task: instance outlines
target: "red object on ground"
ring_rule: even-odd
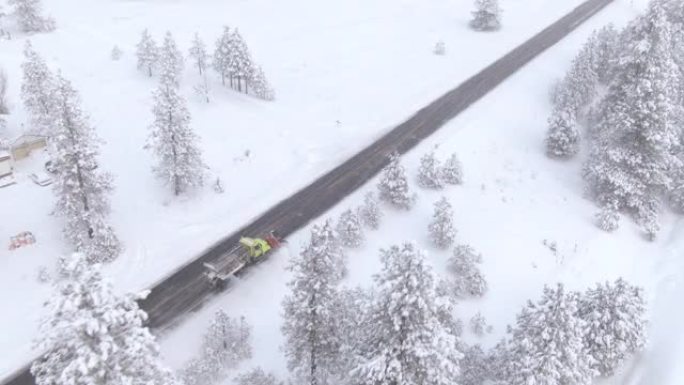
[[[10,237],[10,241],[9,250],[13,250],[19,248],[23,246],[30,245],[36,242],[34,235],[30,231],[26,231],[15,235],[17,236]]]
[[[281,242],[273,233],[269,233],[264,239],[273,249],[280,247],[281,243]]]

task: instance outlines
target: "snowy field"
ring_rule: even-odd
[[[621,25],[635,15],[635,6],[628,1],[618,1],[548,52],[521,71],[483,100],[451,122],[402,161],[414,178],[421,155],[439,143],[438,152],[443,159],[456,150],[464,166],[465,184],[438,192],[421,190],[413,183],[414,191],[420,194],[417,206],[410,212],[387,211],[380,230],[367,233],[368,239],[364,247],[349,252],[350,274],[344,286],[369,285],[371,275],[380,269],[378,249],[412,239],[426,250],[437,271],[443,274],[449,253],[430,247],[427,230],[435,201],[445,195],[454,207],[458,243],[468,243],[484,254],[482,269],[489,283],[489,291],[483,299],[463,301],[456,310],[465,324],[479,310],[495,329],[479,341],[489,348],[503,335],[527,299],[538,300],[543,285],[562,281],[571,289],[584,290],[598,281],[612,280],[622,277],[645,288],[649,304],[649,325],[650,343],[645,351],[626,365],[621,373],[601,384],[653,385],[679,385],[684,375],[680,365],[684,351],[684,331],[678,321],[684,292],[684,267],[681,256],[684,251],[684,224],[680,217],[668,215],[663,218],[663,231],[655,242],[644,241],[639,230],[630,220],[624,220],[620,230],[612,234],[598,230],[592,223],[596,205],[584,199],[578,161],[558,162],[545,158],[543,145],[549,108],[548,93],[552,80],[563,75],[571,59],[593,29],[610,22]],[[308,227],[289,238],[289,246],[253,269],[224,295],[217,298],[174,330],[162,335],[162,347],[166,360],[178,369],[199,350],[202,336],[214,311],[221,307],[233,316],[244,315],[253,326],[254,358],[239,369],[260,365],[284,378],[287,374],[283,354],[278,348],[284,341],[280,334],[281,302],[289,276],[285,268],[288,258],[298,252],[309,236]],[[325,217],[337,218],[342,211],[360,204],[364,193],[376,189],[373,181],[330,211]],[[466,330],[463,335],[468,343],[478,342],[478,338]],[[555,253],[543,244],[544,240],[558,244]]]
[[[56,32],[32,36],[33,45],[55,70],[60,69],[81,93],[84,108],[106,145],[102,147],[101,166],[115,175],[116,190],[112,198],[112,223],[127,251],[106,270],[120,290],[138,290],[151,285],[225,235],[362,148],[421,107],[563,15],[581,1],[509,0],[503,3],[505,28],[498,34],[476,33],[466,28],[472,5],[469,1],[301,0],[282,2],[263,0],[226,2],[217,0],[189,1],[114,1],[44,0],[46,11],[58,21]],[[151,120],[151,93],[157,83],[135,69],[134,47],[146,26],[158,41],[166,30],[171,30],[185,52],[196,30],[211,48],[225,24],[239,28],[258,63],[262,65],[277,94],[276,102],[263,102],[222,88],[216,77],[212,77],[212,102],[204,105],[191,91],[200,78],[188,64],[180,87],[187,99],[212,175],[222,177],[227,193],[218,196],[208,187],[188,197],[176,200],[151,176],[151,155],[143,149]],[[13,353],[0,359],[0,376],[13,370],[33,356],[30,345],[50,286],[37,283],[37,270],[41,265],[53,270],[57,256],[70,251],[61,236],[61,220],[50,215],[54,199],[49,187],[37,187],[27,177],[43,163],[38,156],[16,164],[18,184],[0,190],[0,241],[27,229],[36,235],[37,245],[10,252],[0,247],[0,307],[11,310],[0,319],[0,350]],[[0,62],[9,75],[10,135],[18,136],[27,120],[19,96],[23,44],[27,37],[15,32],[13,40],[0,42]],[[631,7],[628,0],[621,0],[603,15],[629,14]],[[568,50],[544,82],[561,73],[573,49]],[[447,56],[434,56],[431,51],[439,38],[446,42]],[[479,148],[476,142],[486,127],[479,125],[467,131],[479,135],[466,148]],[[115,44],[124,51],[121,61],[111,61],[110,53]],[[476,162],[480,174],[490,164]],[[540,101],[530,99],[521,113]],[[504,126],[489,129],[510,130],[510,121]],[[545,111],[536,114],[541,122]],[[524,159],[517,167],[527,167]]]
[[[684,224],[679,216],[663,217],[663,232],[654,243],[645,241],[634,224],[626,220],[615,234],[607,234],[592,225],[595,204],[582,198],[582,183],[579,170],[580,162],[556,162],[544,157],[543,142],[549,108],[548,93],[552,80],[563,75],[571,59],[593,29],[610,22],[621,25],[635,14],[635,6],[625,1],[616,3],[513,77],[497,90],[450,123],[404,159],[403,163],[414,177],[422,154],[439,143],[438,152],[443,159],[455,150],[463,161],[465,184],[438,192],[414,189],[420,195],[418,205],[409,213],[388,210],[379,231],[367,233],[368,239],[364,247],[349,252],[350,275],[344,286],[368,286],[372,274],[380,269],[378,249],[412,239],[429,252],[429,261],[442,273],[450,253],[432,248],[427,238],[427,226],[432,214],[432,203],[445,195],[454,206],[457,242],[471,244],[484,255],[483,271],[489,283],[489,291],[483,299],[463,301],[457,308],[458,315],[466,323],[479,310],[494,328],[494,332],[478,341],[489,347],[499,339],[527,299],[539,299],[543,285],[563,281],[569,288],[583,290],[597,282],[622,277],[645,288],[649,302],[649,325],[650,343],[646,351],[627,364],[622,372],[601,384],[653,385],[679,385],[684,375],[680,365],[684,348],[684,332],[678,322],[684,290],[684,272],[681,255],[684,250]],[[214,300],[176,329],[162,336],[162,349],[168,362],[178,369],[197,352],[210,318],[217,308],[222,308],[233,316],[244,315],[253,326],[254,358],[240,369],[260,365],[284,378],[287,374],[283,353],[277,348],[283,341],[279,331],[282,294],[290,277],[285,269],[288,260],[308,240],[309,228],[291,236],[288,247],[253,269],[224,295]],[[360,204],[364,192],[376,189],[373,181],[325,215],[333,219],[346,209]],[[544,240],[558,244],[555,253],[543,244]],[[476,342],[479,338],[465,331],[466,342]]]

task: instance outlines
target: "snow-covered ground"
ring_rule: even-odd
[[[469,1],[436,0],[431,2],[384,0],[296,0],[288,1],[258,0],[225,2],[219,0],[117,1],[44,0],[46,11],[58,21],[56,32],[32,36],[33,47],[80,90],[84,108],[106,145],[102,146],[101,167],[115,174],[116,191],[112,198],[112,222],[127,251],[106,270],[120,290],[138,290],[149,286],[217,240],[353,154],[419,108],[497,58],[573,8],[581,0],[505,0],[504,30],[494,34],[472,32],[466,27],[472,5]],[[214,194],[209,187],[188,197],[175,199],[151,176],[151,155],[143,149],[151,120],[151,93],[157,82],[136,71],[134,47],[146,26],[158,40],[166,30],[171,30],[184,51],[197,30],[211,48],[223,25],[238,27],[278,93],[276,102],[263,102],[222,88],[216,77],[212,77],[212,103],[203,105],[191,91],[199,78],[188,64],[182,84],[212,174],[223,178],[226,194]],[[7,352],[0,360],[0,375],[10,372],[32,356],[31,344],[50,286],[36,281],[39,266],[53,267],[58,256],[69,251],[61,236],[61,221],[51,216],[53,198],[49,187],[38,187],[26,176],[41,166],[40,156],[17,164],[18,184],[0,190],[0,240],[6,243],[11,235],[27,230],[34,232],[38,244],[12,252],[0,247],[0,308],[10,309],[0,320],[0,351]],[[9,75],[11,115],[8,121],[10,133],[18,136],[27,120],[19,96],[24,35],[15,32],[13,40],[0,42],[0,62]],[[628,0],[620,0],[606,14],[630,13]],[[433,56],[432,49],[440,38],[446,43],[447,56]],[[109,57],[114,44],[125,52],[118,62]],[[564,64],[552,70],[553,77],[563,71],[569,52],[557,62]],[[484,136],[483,126],[469,130]]]
[[[414,178],[421,154],[436,145],[443,159],[453,151],[458,153],[464,165],[465,184],[438,192],[415,189],[420,195],[417,206],[410,212],[388,211],[379,231],[369,232],[365,246],[349,252],[350,274],[344,286],[368,285],[372,274],[380,269],[378,249],[412,239],[429,252],[429,258],[440,274],[444,274],[444,264],[450,253],[432,248],[427,238],[427,225],[431,218],[433,202],[445,195],[454,206],[458,243],[469,243],[484,254],[483,270],[489,283],[489,291],[483,299],[463,301],[456,311],[465,323],[479,310],[494,328],[494,332],[478,341],[489,347],[504,334],[506,325],[511,323],[526,300],[539,298],[544,284],[561,281],[572,289],[583,290],[597,282],[622,277],[645,288],[650,307],[650,343],[647,350],[626,365],[623,371],[611,379],[598,381],[602,384],[648,385],[652,384],[679,385],[683,375],[680,363],[684,352],[684,332],[679,321],[681,297],[684,292],[684,223],[681,217],[666,215],[663,220],[663,230],[656,242],[646,242],[632,222],[624,219],[620,230],[610,234],[598,230],[592,223],[595,206],[583,197],[579,161],[559,162],[546,158],[542,147],[549,107],[548,92],[552,80],[562,75],[569,65],[569,61],[592,30],[609,22],[621,25],[635,13],[629,1],[618,2],[514,76],[498,89],[457,118],[404,158],[403,162]],[[196,353],[213,312],[220,307],[233,316],[245,315],[254,327],[254,357],[239,369],[260,365],[284,377],[287,373],[282,353],[277,347],[282,344],[280,305],[290,274],[284,269],[288,261],[308,239],[309,228],[291,236],[289,246],[253,269],[224,295],[218,297],[175,329],[162,336],[162,349],[166,359],[174,367],[179,368]],[[344,210],[360,203],[365,192],[376,188],[373,181],[325,215],[334,219]],[[543,244],[544,240],[557,243],[557,254]],[[467,331],[463,334],[467,342],[477,342],[478,338]]]

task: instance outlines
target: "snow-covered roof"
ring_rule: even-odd
[[[8,151],[2,150],[0,150],[0,160],[2,160],[11,159],[11,155]]]
[[[35,134],[25,134],[20,136],[13,141],[13,146],[15,146],[21,144],[38,140],[46,140],[47,138],[46,136]]]

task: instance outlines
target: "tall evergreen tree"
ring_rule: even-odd
[[[546,139],[546,152],[549,157],[568,158],[576,155],[579,151],[579,141],[580,137],[575,117],[575,113],[562,108],[556,107],[549,121],[549,127]]]
[[[645,302],[642,289],[629,284],[624,279],[620,278],[613,285],[607,282],[603,285],[597,284],[595,288],[587,290],[580,300],[578,312],[579,317],[587,323],[588,329],[584,336],[584,344],[589,354],[593,357],[596,368],[602,376],[610,376],[630,355],[643,349],[646,340],[645,331]]]
[[[208,63],[209,58],[206,49],[205,43],[200,38],[198,33],[195,33],[191,47],[189,50],[189,55],[194,61],[195,65],[198,69],[200,75],[203,75],[205,73]]]
[[[27,41],[24,48],[24,62],[21,66],[23,71],[23,81],[21,87],[21,95],[26,109],[30,115],[31,123],[35,131],[44,134],[50,135],[54,125],[53,116],[56,102],[55,98],[55,82],[54,77],[44,60],[35,52],[30,42],[31,41]]]
[[[463,184],[463,175],[462,166],[458,158],[456,153],[453,153],[447,160],[441,168],[441,177],[444,183],[454,185]]]
[[[492,31],[500,29],[501,25],[501,10],[498,3],[498,0],[475,0],[475,10],[473,13],[473,18],[470,23],[472,28],[478,31]]]
[[[615,75],[614,67],[617,65],[616,60],[619,50],[619,34],[613,24],[609,24],[595,32],[593,41],[594,43],[593,68],[599,82],[603,84],[609,84],[613,79]]]
[[[147,72],[149,77],[151,77],[159,59],[159,50],[155,42],[146,28],[142,34],[140,42],[137,45],[136,56],[137,54],[137,65],[138,69]]]
[[[180,195],[193,187],[197,187],[203,184],[205,166],[202,159],[201,152],[198,143],[199,139],[189,126],[190,116],[185,100],[179,94],[177,88],[177,68],[173,64],[173,60],[168,59],[169,65],[164,67],[160,79],[160,86],[154,94],[155,103],[153,109],[155,119],[150,128],[149,144],[157,157],[157,164],[154,168],[155,173],[163,180],[172,186],[175,195]]]
[[[260,66],[255,66],[250,74],[249,83],[251,87],[252,93],[257,97],[263,100],[271,101],[275,99],[275,92],[266,78],[264,72]]]
[[[338,256],[331,252],[331,225],[327,223],[323,227],[316,225],[312,229],[311,240],[298,257],[292,259],[288,268],[294,274],[288,285],[291,291],[283,301],[284,319],[282,330],[286,340],[284,350],[290,370],[299,384],[320,385],[336,384],[340,374],[340,361],[339,350],[342,344],[342,336],[336,326],[336,313],[333,307],[337,293],[335,286],[340,277]]]
[[[213,59],[212,66],[221,76],[222,83],[225,87],[226,82],[226,78],[230,78],[232,86],[231,59],[233,54],[232,50],[233,46],[232,40],[233,36],[228,26],[224,26],[224,30],[223,33],[216,43]]]
[[[383,215],[377,200],[373,192],[369,192],[364,195],[364,201],[363,205],[359,209],[359,216],[363,223],[372,229],[379,229],[380,221]]]
[[[80,107],[79,96],[68,81],[58,75],[55,97],[52,143],[53,144],[52,159],[56,172],[54,191],[57,197],[56,212],[65,217],[66,223],[64,230],[65,235],[77,251],[85,253],[90,262],[105,262],[113,260],[121,251],[121,245],[112,228],[107,222],[107,215],[110,209],[108,195],[113,189],[111,175],[99,169],[97,160],[99,140]]]
[[[614,205],[619,210],[626,210],[632,213],[648,235],[653,238],[659,229],[657,218],[661,203],[661,196],[672,188],[672,171],[682,166],[681,162],[674,154],[674,149],[681,139],[681,135],[673,124],[673,102],[676,92],[673,81],[676,69],[671,52],[671,28],[665,17],[664,11],[654,2],[648,12],[627,27],[625,40],[625,56],[620,58],[617,77],[602,104],[600,120],[597,125],[598,138],[594,141],[591,153],[585,169],[585,177],[596,200],[601,206]]]
[[[42,12],[42,5],[40,0],[8,0],[8,4],[14,6],[14,13],[17,18],[19,26],[23,32],[48,32],[55,29],[55,21],[51,18],[41,16]]]
[[[433,189],[441,189],[444,185],[443,176],[439,162],[436,158],[434,151],[430,151],[421,157],[421,164],[418,171],[418,182],[421,187]]]
[[[209,363],[209,367],[216,368],[219,372],[225,369],[234,368],[242,361],[252,357],[252,350],[250,342],[251,334],[251,327],[245,320],[243,316],[238,319],[234,319],[230,317],[220,308],[215,314],[211,324],[207,332],[204,337],[203,350],[203,359]]]
[[[285,385],[280,381],[278,381],[276,377],[271,373],[266,373],[261,367],[257,367],[253,369],[238,376],[234,380],[234,385]]]
[[[178,88],[180,83],[184,66],[183,57],[175,42],[170,32],[166,32],[163,44],[161,48],[159,57],[160,77],[160,83],[165,85],[169,84]]]
[[[582,339],[587,331],[587,324],[576,316],[577,304],[577,293],[567,293],[561,283],[554,289],[546,286],[541,300],[535,304],[530,301],[517,317],[516,325],[508,342],[504,374],[508,384],[515,385],[544,384],[589,385],[596,373],[592,368],[592,360],[583,345]]]
[[[439,307],[435,299],[437,295],[431,269],[425,263],[424,253],[410,243],[400,246],[394,246],[382,252],[383,267],[381,273],[374,278],[378,289],[371,307],[368,326],[370,339],[368,343],[369,349],[364,355],[362,364],[353,372],[354,383],[371,385],[382,384],[409,384],[442,385],[457,383],[459,372],[458,360],[463,356],[457,348],[458,339],[445,326],[440,320]]]
[[[442,197],[439,201],[435,202],[434,209],[433,220],[428,226],[430,238],[435,245],[440,248],[447,248],[454,242],[456,231],[453,224],[453,210],[451,205],[445,197]]]
[[[103,279],[98,266],[86,264],[84,255],[77,255],[67,260],[64,271],[66,276],[56,283],[53,297],[49,302],[50,314],[42,323],[38,348],[45,353],[31,365],[31,371],[38,385],[72,384],[77,385],[108,384],[152,385],[172,385],[178,383],[170,371],[164,367],[159,356],[159,348],[153,336],[144,325],[147,316],[139,307],[134,296],[120,296],[115,294],[110,283]]]
[[[363,243],[364,237],[361,221],[358,215],[353,210],[346,210],[341,214],[337,224],[337,234],[342,245],[346,247],[359,247]]]
[[[234,80],[234,86],[241,92],[248,93],[248,82],[254,69],[254,65],[248,48],[246,43],[237,29],[235,29],[230,40],[231,44],[231,54],[229,57],[229,64],[231,76]]]
[[[378,185],[380,199],[385,201],[398,208],[409,210],[412,207],[415,200],[415,196],[410,194],[409,190],[408,181],[404,167],[400,163],[400,158],[398,153],[392,153],[389,158],[389,164],[383,170],[382,177]]]

